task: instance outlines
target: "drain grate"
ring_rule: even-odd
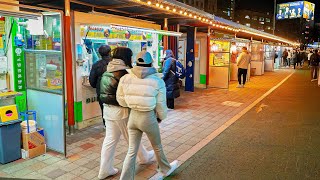
[[[225,106],[236,107],[240,107],[243,103],[231,101],[226,101],[221,104]]]

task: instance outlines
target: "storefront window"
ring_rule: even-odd
[[[44,35],[34,35],[30,30],[25,29],[25,41],[27,46],[25,50],[26,66],[26,80],[27,88],[37,90],[46,91],[54,93],[62,94],[63,76],[63,62],[61,48],[61,19],[60,14],[45,14],[43,17],[43,27]]]
[[[211,40],[210,43],[210,58],[209,65],[212,66],[228,66],[230,61],[230,42],[228,41],[221,41]]]
[[[263,61],[264,59],[264,49],[263,44],[259,43],[252,43],[251,48],[251,59],[254,61]]]

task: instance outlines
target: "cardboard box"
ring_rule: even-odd
[[[28,154],[24,156],[27,158],[32,158],[46,153],[46,147],[44,134],[44,130],[41,128],[34,132],[25,134],[25,133],[22,134],[23,150],[26,151],[21,153],[24,154],[22,153]]]
[[[39,146],[35,148],[27,150],[23,149],[21,149],[22,158],[25,159],[32,158],[42,155],[46,153],[46,144]]]

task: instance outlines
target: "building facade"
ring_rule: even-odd
[[[273,31],[273,14],[268,12],[265,13],[252,11],[250,10],[237,10],[235,18],[235,22],[242,24],[255,29],[269,33],[272,33]]]
[[[214,14],[220,17],[222,17],[229,20],[234,20],[234,14],[235,4],[235,0],[177,0],[179,1],[194,7],[212,14]]]

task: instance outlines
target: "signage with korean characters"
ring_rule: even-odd
[[[26,90],[25,75],[25,66],[24,51],[22,47],[13,46],[13,57],[14,75],[14,86],[16,91],[19,92],[24,91]]]
[[[36,66],[35,55],[34,53],[26,52],[25,55],[26,61],[27,59],[26,64],[26,74],[28,74],[28,78],[26,79],[27,83],[27,86],[30,87],[36,87],[36,73],[38,72]]]

